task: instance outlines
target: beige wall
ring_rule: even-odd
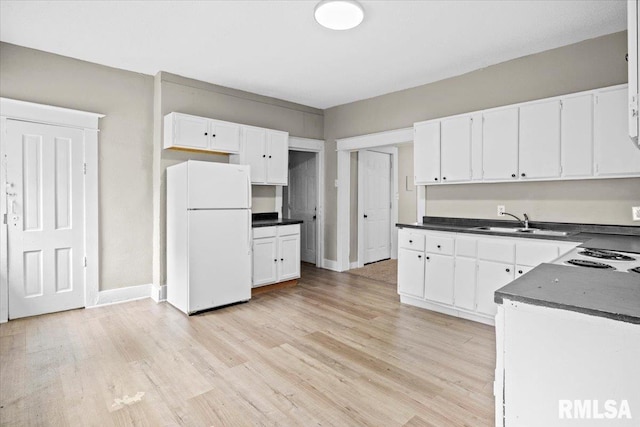
[[[401,223],[407,223],[416,222],[416,213],[417,205],[416,192],[416,187],[413,183],[413,171],[414,167],[413,162],[413,144],[405,144],[398,147],[398,193],[399,197],[398,204],[398,221]]]
[[[263,96],[198,81],[167,73],[162,72],[155,76],[155,96],[156,102],[154,114],[154,160],[155,164],[153,182],[154,213],[153,266],[153,284],[164,285],[166,272],[165,261],[165,171],[168,166],[190,159],[195,159],[220,162],[228,162],[228,155],[202,154],[162,149],[162,117],[171,112],[178,112],[273,129],[287,131],[292,136],[323,139],[324,124],[322,110]],[[275,186],[253,186],[253,212],[262,212],[275,211]]]
[[[325,243],[327,259],[336,260],[336,188],[332,185],[337,176],[336,139],[400,128],[411,127],[414,122],[520,102],[624,83],[627,81],[626,44],[626,32],[620,32],[499,64],[456,77],[410,89],[336,107],[325,110],[326,170],[326,218]],[[426,197],[427,214],[432,215],[485,218],[495,218],[496,200],[503,200],[509,210],[532,213],[531,218],[565,222],[588,222],[632,225],[630,207],[640,202],[640,179],[620,179],[545,183],[482,184],[459,186],[429,187]],[[352,228],[352,240],[356,237]]]
[[[106,114],[100,121],[99,146],[99,192],[100,282],[100,290],[151,283],[152,201],[152,148],[153,136],[152,123],[153,77],[103,66],[0,42],[0,96],[38,103]]]

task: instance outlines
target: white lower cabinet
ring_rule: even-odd
[[[253,229],[253,272],[252,287],[257,287],[294,279],[300,278],[300,224],[282,226],[264,227]]]
[[[424,294],[425,283],[424,279],[425,275],[425,259],[423,251],[419,251],[403,248],[399,248],[398,257],[398,265],[403,265],[402,269],[398,268],[398,293],[402,295],[408,295],[413,297],[422,298]]]
[[[398,292],[401,297],[401,302],[493,325],[498,306],[494,301],[495,291],[544,262],[549,262],[578,245],[578,243],[445,232],[439,232],[404,228],[399,230],[398,277]]]

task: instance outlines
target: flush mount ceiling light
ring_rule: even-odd
[[[362,22],[364,15],[364,11],[361,5],[356,0],[323,0],[315,7],[314,15],[317,22],[324,27],[335,30],[347,30],[356,27]]]

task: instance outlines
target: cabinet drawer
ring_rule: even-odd
[[[300,225],[298,224],[295,224],[291,225],[277,226],[277,235],[280,236],[292,235],[296,234],[300,234]]]
[[[254,239],[258,238],[271,237],[275,237],[276,235],[276,228],[275,226],[272,226],[268,227],[264,227],[254,228],[253,231],[253,237]]]
[[[456,256],[462,256],[471,258],[475,258],[477,254],[477,239],[461,237],[457,237],[455,243],[455,248]]]
[[[437,253],[447,255],[453,255],[454,247],[454,238],[441,236],[427,235],[426,240],[426,252]]]
[[[401,248],[422,251],[424,251],[425,245],[425,236],[421,234],[414,233],[403,230],[400,230],[399,235],[399,247]]]
[[[551,261],[559,256],[559,249],[557,245],[545,243],[530,243],[516,243],[516,264],[527,266],[536,266],[542,263]]]
[[[513,242],[509,242],[497,240],[479,240],[478,245],[478,258],[484,260],[495,261],[514,264],[515,259],[515,245]]]

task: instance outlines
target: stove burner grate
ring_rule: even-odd
[[[615,261],[634,261],[636,260],[632,257],[608,250],[592,249],[587,248],[583,251],[579,252],[579,254],[584,256]]]
[[[640,266],[636,267],[635,267],[628,270],[630,272],[636,273],[640,274]]]
[[[572,259],[567,261],[568,264],[570,264],[581,267],[584,267],[600,269],[613,269],[614,267],[610,265],[593,261],[587,260],[576,259]]]

